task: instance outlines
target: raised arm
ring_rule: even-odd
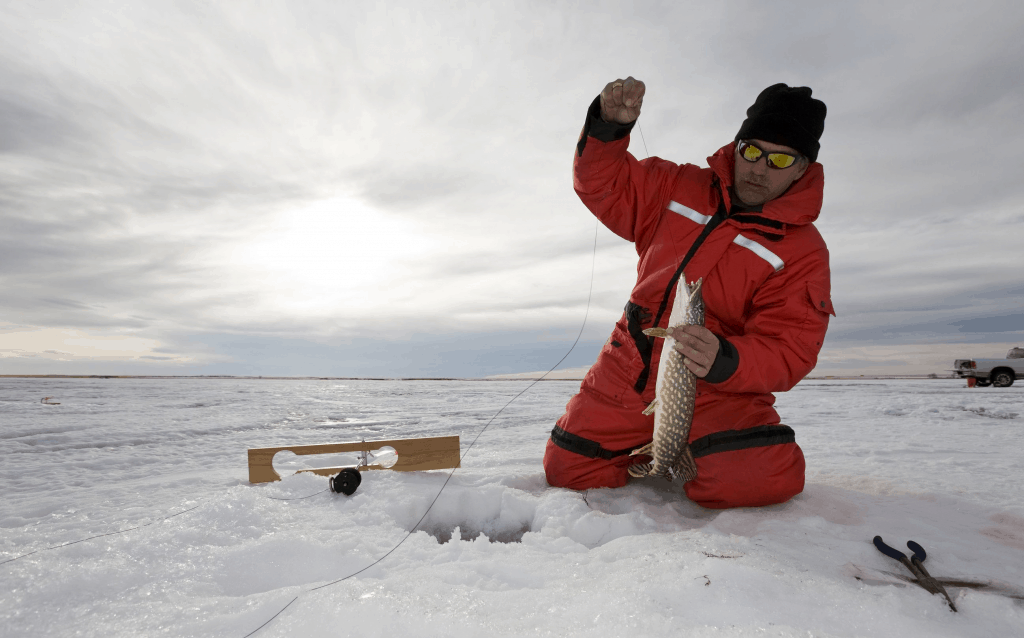
[[[628,151],[629,135],[639,115],[646,89],[644,83],[629,77],[610,82],[590,106],[585,124],[576,148],[573,170],[574,187],[581,200],[610,230],[623,238],[637,243],[637,250],[641,251],[656,225],[677,173],[683,168],[658,158],[649,158],[639,162]]]

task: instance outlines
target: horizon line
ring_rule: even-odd
[[[53,374],[0,374],[0,378],[54,378],[77,379],[235,379],[258,380],[358,380],[391,381],[514,381],[534,380],[555,381],[582,381],[584,377],[560,378],[545,378],[537,379],[530,373],[512,373],[522,376],[502,375],[493,375],[485,377],[354,377],[308,376],[252,375],[107,375],[97,374],[93,375]],[[826,375],[806,376],[801,380],[853,379],[956,379],[955,374],[939,375],[935,373],[925,374],[859,375]]]

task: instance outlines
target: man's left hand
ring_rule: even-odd
[[[671,337],[676,340],[675,349],[684,355],[684,364],[697,378],[704,378],[708,373],[716,358],[720,348],[720,343],[716,335],[703,326],[687,325],[671,329]]]

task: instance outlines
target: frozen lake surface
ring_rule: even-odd
[[[806,491],[788,503],[768,508],[714,511],[689,503],[679,487],[656,478],[635,481],[623,489],[580,493],[547,487],[541,466],[544,442],[578,381],[541,381],[503,411],[472,448],[419,529],[386,560],[353,578],[313,590],[370,565],[404,539],[434,498],[448,472],[367,472],[353,497],[325,493],[327,479],[306,473],[256,487],[247,482],[246,448],[460,434],[463,453],[487,421],[529,382],[521,381],[292,381],[282,380],[0,379],[0,480],[0,636],[246,636],[297,599],[256,636],[683,636],[1024,636],[1024,573],[1024,387],[967,389],[963,380],[806,381],[777,399],[783,422],[793,426],[808,462]],[[926,564],[933,576],[985,582],[990,589],[948,588],[960,611],[952,614],[941,598],[892,577],[905,569],[876,551],[870,540],[878,533],[900,550],[913,538],[930,552]],[[278,454],[274,464],[283,474],[301,467],[354,463],[355,454],[333,459]],[[49,547],[137,527],[55,549]],[[61,405],[40,404],[45,395]]]

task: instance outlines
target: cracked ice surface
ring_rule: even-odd
[[[0,561],[38,552],[0,566],[0,636],[246,636],[298,595],[298,599],[256,636],[620,636],[636,632],[649,636],[983,636],[1024,634],[1024,606],[999,593],[950,588],[961,613],[951,614],[941,599],[890,577],[903,569],[870,545],[875,533],[900,550],[909,538],[924,544],[933,576],[986,581],[1018,594],[1024,586],[1024,406],[1024,388],[966,388],[963,380],[806,381],[777,400],[783,422],[793,426],[809,463],[806,491],[784,505],[714,512],[694,505],[673,485],[656,478],[634,481],[625,488],[581,493],[547,487],[540,463],[546,436],[579,382],[540,382],[504,410],[482,435],[416,532],[385,560],[347,581],[310,591],[368,566],[407,536],[445,481],[447,472],[367,472],[353,497],[324,493],[294,502],[268,499],[311,495],[326,488],[326,478],[304,473],[258,487],[247,483],[247,447],[460,434],[463,452],[492,416],[528,383],[520,381],[340,381],[85,379],[0,379],[0,479]],[[314,457],[277,458],[280,472],[333,462]],[[52,550],[44,548],[150,523],[145,527]],[[62,405],[42,405],[44,395]]]

